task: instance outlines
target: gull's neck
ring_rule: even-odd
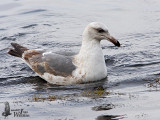
[[[107,75],[107,71],[105,63],[104,58],[100,44],[100,41],[96,40],[91,40],[84,38],[83,37],[82,44],[79,54],[77,56],[77,63],[78,67],[81,71],[81,72],[85,74],[85,80],[83,81],[93,81],[102,79],[106,77]]]
[[[92,39],[94,40],[89,40],[89,39],[88,37],[86,41],[86,38],[83,38],[81,47],[80,51],[78,55],[79,59],[83,59],[87,62],[89,63],[87,64],[99,64],[99,62],[104,63],[104,57],[102,51],[101,44],[100,46],[100,41],[96,40]]]
[[[91,52],[95,51],[99,50],[98,51],[98,53],[96,52],[98,54],[99,53],[100,55],[102,52],[102,50],[100,45],[100,41],[96,40],[85,40],[85,38],[83,38],[81,48],[79,54],[85,54],[83,53],[90,55],[88,54],[92,54],[89,52],[93,51]]]

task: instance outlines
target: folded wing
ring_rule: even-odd
[[[33,50],[29,50],[25,53],[24,54],[23,58],[35,72],[41,75],[45,74],[43,73],[48,73],[52,74],[56,76],[61,76],[66,77],[72,75],[72,73],[76,68],[76,67],[73,63],[73,57],[71,56],[66,56],[54,53],[48,53],[43,51]]]

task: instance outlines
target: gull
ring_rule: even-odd
[[[120,47],[120,43],[113,37],[112,37],[108,31],[106,26],[102,23],[97,22],[93,22],[89,24],[88,24],[83,33],[82,38],[82,43],[81,48],[78,54],[70,56],[71,55],[65,55],[56,53],[52,51],[36,49],[29,49],[20,45],[16,43],[11,43],[11,44],[14,48],[15,49],[10,49],[9,54],[20,58],[40,77],[48,82],[52,84],[61,85],[68,85],[77,84],[96,81],[101,80],[107,77],[107,69],[102,51],[101,45],[100,44],[101,40],[107,40],[111,42],[116,46]]]

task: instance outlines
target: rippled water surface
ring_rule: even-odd
[[[6,119],[11,120],[21,120],[25,119],[36,120],[120,120],[160,120],[160,44],[160,0],[102,0],[98,1],[94,0],[14,0],[1,0],[0,5],[0,91],[0,120]],[[108,72],[108,78],[98,82],[67,86],[58,86],[49,84],[35,75],[33,71],[18,58],[13,57],[8,55],[7,52],[11,47],[10,42],[16,42],[29,48],[36,48],[51,49],[54,51],[72,51],[77,52],[80,50],[82,33],[85,26],[92,21],[98,21],[106,24],[112,36],[113,36],[119,40],[122,46],[119,49],[107,41],[101,41]],[[8,107],[6,106],[10,106],[10,113],[5,112]]]

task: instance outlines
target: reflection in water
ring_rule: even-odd
[[[96,106],[91,109],[95,111],[96,111],[109,110],[115,107],[113,104],[105,104],[107,105]]]
[[[107,78],[104,79],[100,81],[87,83],[81,84],[72,85],[64,86],[50,84],[45,81],[42,79],[38,77],[28,77],[30,78],[25,78],[27,82],[28,81],[27,83],[35,84],[35,89],[47,89],[51,91],[61,90],[65,90],[66,91],[71,90],[70,93],[73,90],[85,91],[93,91],[98,90],[105,91],[106,87],[102,87],[105,85],[103,84],[107,82]]]
[[[95,119],[98,120],[119,120],[119,118],[116,118],[121,116],[115,116],[117,115],[113,116],[115,115],[101,115],[103,116],[99,116]]]

